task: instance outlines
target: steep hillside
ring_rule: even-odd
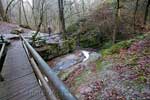
[[[66,83],[77,96],[78,97],[82,100],[135,100],[146,100],[150,99],[150,46],[150,33],[146,33],[146,34],[138,36],[133,39],[120,42],[107,49],[101,51],[103,56],[100,59],[95,62],[89,62],[88,64],[80,66],[80,68],[76,70],[76,72],[71,75],[66,79]]]

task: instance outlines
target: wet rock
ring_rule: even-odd
[[[13,34],[5,34],[3,35],[5,39],[19,39],[19,35]]]
[[[62,40],[60,35],[56,34],[50,36],[46,34],[42,33],[39,33],[36,39],[36,41],[34,41],[34,46],[35,44],[36,49],[41,55],[45,60],[48,60],[53,58],[56,57],[66,54],[75,50],[76,46],[76,44],[75,40],[71,39],[66,40]],[[31,34],[25,34],[26,38],[28,38],[32,45],[32,41],[31,38],[32,40]],[[40,49],[41,47],[42,49],[42,50]],[[30,31],[33,32],[35,31]],[[44,47],[44,51],[43,49]]]
[[[68,55],[67,55],[64,57],[56,61],[57,62],[54,69],[56,71],[60,71],[68,68],[74,65],[79,63],[83,60],[83,56],[78,55],[74,54],[70,54]]]
[[[88,60],[86,61],[91,62],[98,60],[101,56],[101,54],[99,53],[93,52],[89,54],[91,55],[90,56]]]

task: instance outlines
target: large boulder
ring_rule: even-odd
[[[22,28],[17,28],[15,29],[10,32],[10,33],[18,35],[25,32],[24,31]]]
[[[19,25],[20,27],[28,29],[30,29],[32,28],[28,25],[21,25],[23,24]]]
[[[36,49],[45,60],[51,59],[55,57],[59,57],[58,56],[66,54],[74,50],[75,50],[76,46],[76,44],[75,40],[71,39],[72,40],[68,39],[70,40],[66,40],[59,42],[55,42],[44,45],[42,47],[36,48]]]

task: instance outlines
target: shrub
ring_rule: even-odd
[[[79,27],[75,22],[73,25],[72,23],[69,27],[68,25],[67,32],[77,32],[77,31]]]
[[[125,49],[129,47],[133,41],[134,40],[128,40],[120,42],[119,42],[116,44],[115,44],[111,47],[107,49],[102,50],[102,54],[105,56],[106,55],[110,55],[115,53],[119,53],[120,49],[124,49],[123,48]]]

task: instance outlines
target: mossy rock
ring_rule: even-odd
[[[76,42],[75,39],[69,39],[69,44],[68,42],[69,50],[70,51],[71,51],[75,50],[76,46]]]
[[[48,48],[47,53],[50,55],[57,56],[59,53],[59,44],[52,44],[48,45]]]
[[[99,45],[99,40],[97,38],[97,34],[91,33],[93,34],[85,34],[80,36],[80,46],[85,48],[90,47],[94,47],[95,45]]]
[[[21,25],[23,24],[19,25],[20,27],[30,29],[32,28],[28,25]]]
[[[61,45],[59,51],[60,49],[59,53],[61,54],[65,54],[69,52],[69,42],[70,41],[66,40],[64,41],[63,41]]]
[[[32,42],[31,42],[34,47],[41,47],[45,45],[46,44],[46,40],[41,38],[42,37],[38,37],[34,39],[32,39]]]
[[[73,39],[69,40],[67,40],[63,41],[60,45],[59,43],[48,44],[46,52],[46,56],[45,54],[46,57],[44,58],[50,59],[54,57],[55,57],[66,54],[67,53],[71,51],[75,50],[76,46],[75,40]]]
[[[112,63],[108,62],[109,61],[104,61],[101,59],[99,60],[97,60],[96,63],[96,67],[97,71],[100,71],[108,68],[112,66]]]
[[[21,33],[23,33],[25,31],[21,28],[17,28],[19,29],[12,30],[10,33],[18,35]]]

